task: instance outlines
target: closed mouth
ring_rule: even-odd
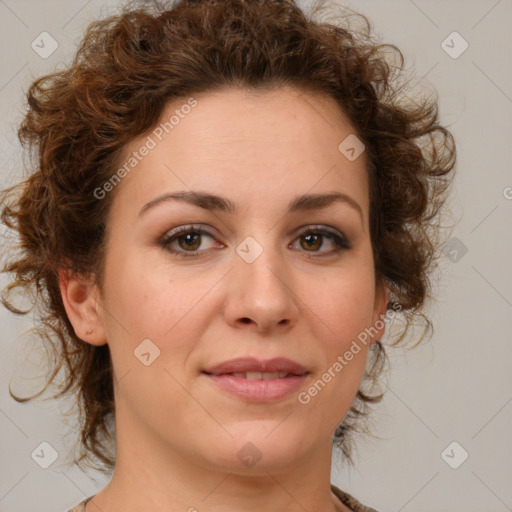
[[[226,373],[217,375],[218,377],[225,376],[232,376],[243,379],[250,380],[265,380],[282,379],[284,378],[301,376],[293,373],[285,372],[234,372],[230,373]],[[203,372],[209,375],[215,375],[206,372]]]

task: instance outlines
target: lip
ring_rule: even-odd
[[[301,387],[310,372],[302,365],[287,358],[281,357],[265,360],[260,360],[250,357],[243,357],[223,362],[204,370],[203,374],[221,389],[245,401],[254,402],[272,402],[277,401],[297,392]],[[245,373],[247,372],[284,372],[290,374],[283,378],[250,380],[233,375],[231,373]]]
[[[266,360],[262,360],[252,357],[241,357],[220,363],[204,370],[206,374],[219,375],[233,373],[258,372],[284,372],[293,374],[299,376],[305,375],[308,371],[305,367],[297,362],[284,357],[279,357]]]
[[[308,373],[301,375],[291,375],[286,377],[266,380],[250,380],[229,374],[217,375],[202,373],[223,390],[248,402],[272,402],[280,400],[298,391],[307,377]]]

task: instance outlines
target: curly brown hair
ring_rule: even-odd
[[[50,349],[49,373],[44,388],[27,399],[10,394],[20,402],[40,396],[52,382],[59,390],[54,397],[75,393],[78,397],[82,454],[76,463],[95,461],[97,469],[112,469],[115,458],[112,445],[115,404],[109,347],[87,344],[77,336],[67,316],[59,287],[59,270],[66,268],[83,275],[93,275],[101,291],[107,221],[115,192],[99,200],[93,192],[114,174],[126,144],[155,127],[168,100],[233,85],[262,92],[285,85],[334,97],[365,146],[370,190],[370,226],[376,278],[387,285],[391,293],[387,309],[400,310],[405,327],[389,344],[398,344],[418,317],[426,319],[425,332],[433,325],[423,310],[432,287],[432,274],[441,244],[439,217],[448,192],[455,163],[455,143],[449,131],[439,124],[436,94],[412,101],[402,53],[396,46],[377,42],[365,16],[341,9],[335,23],[320,19],[325,4],[316,2],[308,15],[292,0],[179,0],[175,2],[130,2],[118,14],[90,23],[70,66],[34,80],[27,92],[28,109],[17,134],[23,146],[31,151],[36,169],[22,182],[3,191],[2,222],[15,233],[18,241],[2,271],[13,275],[3,292],[2,303],[15,314],[27,314],[13,304],[10,293],[17,287],[28,293],[37,309],[36,332]],[[350,436],[372,403],[379,401],[384,393],[372,393],[387,356],[380,340],[373,345],[364,381],[346,418],[335,432],[335,442],[350,462]],[[57,384],[53,381],[61,370],[65,378]],[[364,22],[353,29],[352,19]]]

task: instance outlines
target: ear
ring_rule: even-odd
[[[59,286],[64,306],[68,317],[74,329],[76,336],[88,343],[99,346],[108,343],[105,336],[101,312],[101,297],[97,286],[90,277],[80,276],[66,269],[59,270]]]
[[[384,281],[380,281],[376,287],[371,334],[371,345],[378,341],[383,337],[386,328],[385,315],[386,315],[390,292]]]

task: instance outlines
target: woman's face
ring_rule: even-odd
[[[361,382],[369,344],[361,342],[361,334],[385,314],[386,292],[376,289],[369,226],[369,194],[364,152],[359,156],[352,129],[331,98],[285,87],[270,93],[253,94],[234,88],[173,101],[166,107],[159,127],[131,144],[118,168],[126,168],[120,183],[116,185],[109,226],[103,294],[97,295],[99,316],[94,328],[95,344],[108,343],[113,360],[119,455],[124,442],[143,456],[152,453],[181,456],[204,467],[226,468],[239,473],[277,470],[321,450],[331,450],[333,431],[346,415]],[[301,365],[307,373],[278,379],[274,374],[264,383],[257,374],[213,377],[204,371],[234,358],[254,358],[261,361],[284,357]],[[227,369],[244,373],[244,366]],[[384,334],[381,327],[374,339]]]

